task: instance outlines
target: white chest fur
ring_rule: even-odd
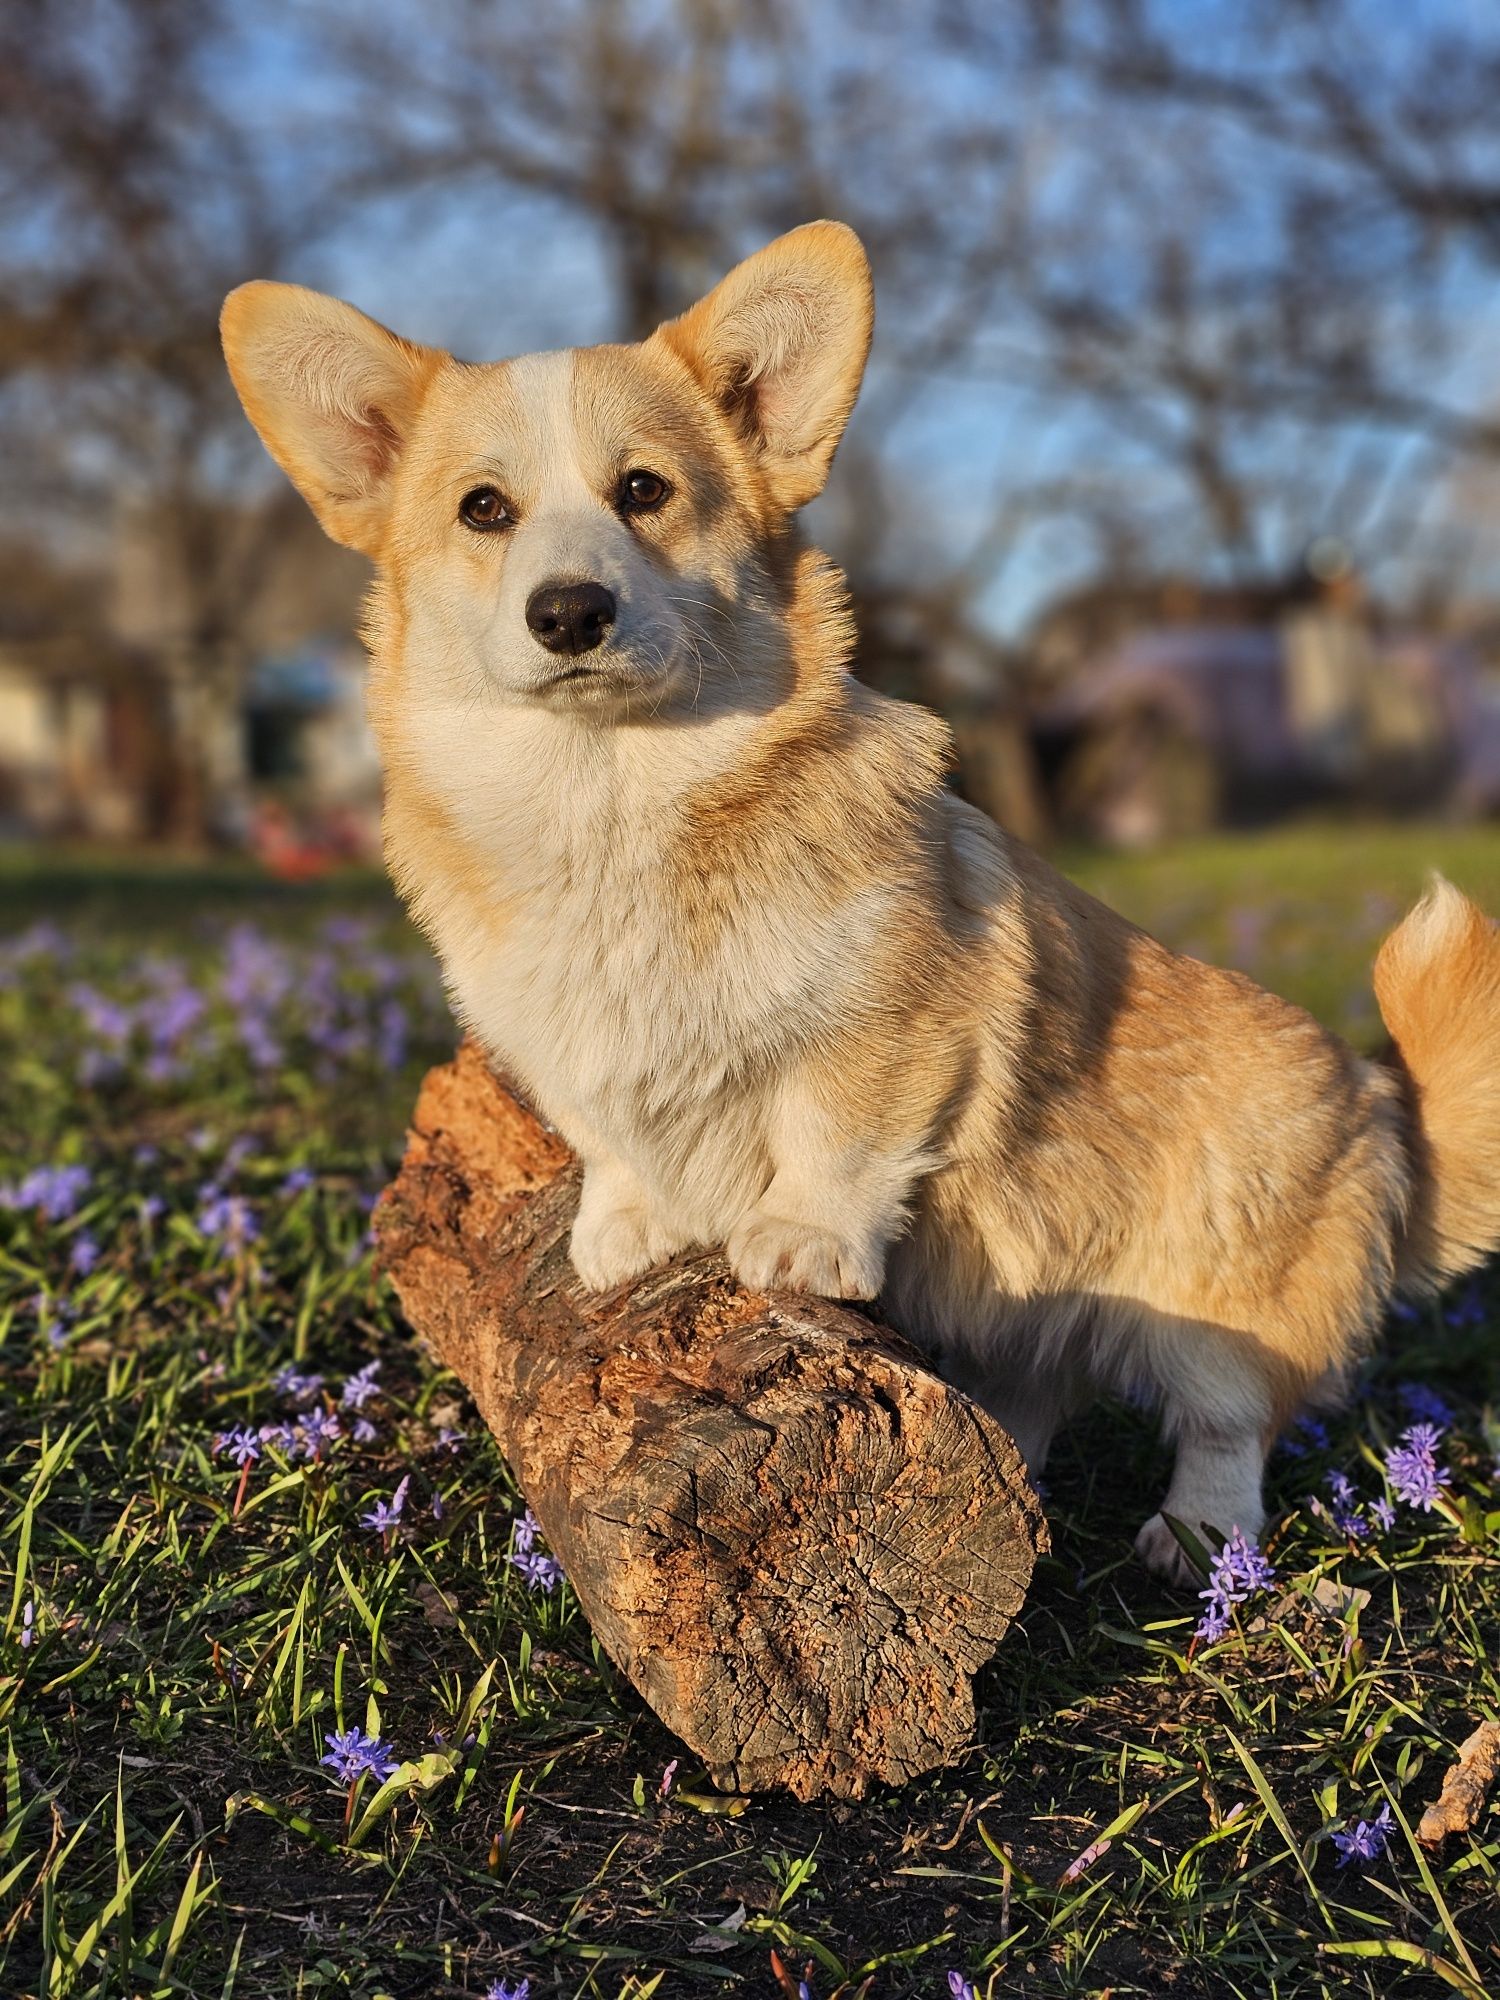
[[[709,931],[688,910],[670,862],[686,789],[734,751],[733,719],[695,729],[598,729],[523,714],[487,729],[483,752],[473,738],[426,731],[424,761],[493,893],[478,906],[445,898],[439,883],[423,898],[453,998],[462,1018],[585,1157],[602,1148],[627,1163],[697,1235],[719,1237],[770,1177],[767,1133],[779,1081],[809,1044],[845,1015],[859,978],[859,939],[875,918],[868,889],[834,910],[809,911],[794,882],[774,894],[728,899]]]

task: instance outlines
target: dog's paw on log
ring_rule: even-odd
[[[954,1758],[973,1730],[972,1676],[991,1656],[1022,1602],[1047,1530],[1013,1442],[985,1412],[934,1376],[899,1338],[864,1316],[816,1299],[742,1289],[717,1254],[683,1258],[609,1294],[585,1293],[567,1258],[581,1174],[570,1153],[466,1046],[424,1081],[402,1169],[377,1211],[381,1252],[410,1322],[467,1386],[502,1447],[601,1642],[655,1710],[725,1787],[860,1796],[871,1783],[897,1783]]]

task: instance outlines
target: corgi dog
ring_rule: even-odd
[[[583,1286],[610,1289],[689,1246],[720,1245],[745,1286],[870,1300],[1010,1430],[1035,1474],[1058,1427],[1101,1391],[1154,1402],[1176,1456],[1168,1493],[1135,1542],[1149,1567],[1184,1584],[1193,1572],[1167,1515],[1215,1538],[1261,1530],[1264,1454],[1297,1408],[1333,1395],[1397,1288],[1433,1287],[1476,1264],[1500,1241],[1500,940],[1480,910],[1440,879],[1381,949],[1374,980],[1393,1050],[1370,1061],[1246,978],[1173,953],[1071,885],[946,787],[951,737],[939,718],[861,685],[843,577],[796,533],[796,513],[821,490],[862,379],[874,318],[869,266],[852,231],[824,220],[781,236],[646,340],[473,365],[397,337],[346,304],[291,285],[253,282],[230,294],[221,322],[228,365],[250,421],[333,538],[371,557],[369,708],[385,766],[385,848],[396,885],[436,948],[458,1016],[583,1158],[585,1178],[570,1251]]]

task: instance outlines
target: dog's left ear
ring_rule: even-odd
[[[375,558],[380,550],[394,469],[409,436],[428,386],[448,357],[399,338],[346,303],[290,284],[251,281],[229,294],[220,320],[229,371],[246,412],[272,456],[294,482],[331,538]]]
[[[873,327],[873,290],[868,262],[858,236],[841,222],[817,221],[787,233],[736,267],[715,289],[683,315],[663,325],[652,338],[670,347],[732,418],[757,455],[774,498],[791,511],[820,493],[861,384]]]

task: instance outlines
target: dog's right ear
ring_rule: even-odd
[[[336,541],[374,556],[382,540],[391,476],[432,377],[446,358],[441,352],[410,344],[343,302],[294,285],[256,281],[239,287],[224,301],[220,330],[229,371],[246,413],[270,453],[307,500],[327,533]]]

